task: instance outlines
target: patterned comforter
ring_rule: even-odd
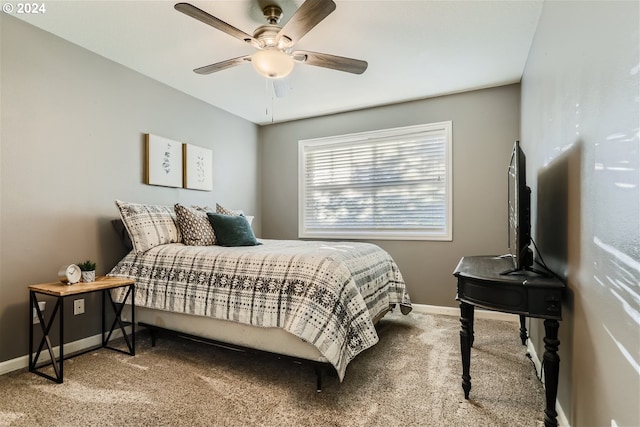
[[[394,304],[399,304],[404,315],[411,311],[410,299],[399,269],[389,254],[377,246],[366,243],[343,243],[273,240],[260,239],[262,245],[250,247],[188,246],[178,243],[157,246],[142,254],[130,253],[113,268],[108,275],[136,279],[136,305],[177,312],[229,320],[262,327],[279,327],[314,345],[336,369],[342,381],[348,364],[357,354],[377,343],[378,338],[372,319]],[[125,294],[116,290],[113,298],[120,302]]]

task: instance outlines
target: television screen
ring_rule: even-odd
[[[531,242],[530,209],[530,198],[531,190],[526,184],[526,157],[518,141],[516,141],[513,150],[508,169],[508,244],[509,252],[513,260],[513,271],[517,271],[530,268],[533,264],[533,255],[529,246]]]

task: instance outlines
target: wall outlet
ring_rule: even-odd
[[[74,300],[74,315],[79,315],[84,313],[85,312],[84,299],[76,299],[78,300]]]
[[[36,309],[34,307],[32,310],[32,320],[33,324],[37,324],[40,323],[38,318]],[[40,301],[42,302],[38,302],[39,307],[41,312],[44,312],[46,305],[46,301]]]

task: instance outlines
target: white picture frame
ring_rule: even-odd
[[[183,184],[184,188],[205,191],[213,191],[213,185],[212,150],[186,143],[183,146],[183,159],[184,163],[183,168],[184,173]]]
[[[151,134],[145,134],[145,184],[170,187],[183,187],[183,158],[182,143],[174,140]]]

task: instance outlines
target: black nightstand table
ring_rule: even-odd
[[[520,315],[520,337],[525,345],[527,334],[524,321],[525,317],[543,318],[545,329],[544,375],[546,396],[545,427],[557,427],[557,413],[554,407],[557,395],[559,368],[559,358],[557,352],[559,344],[558,333],[563,293],[565,285],[555,277],[547,277],[531,271],[520,271],[508,274],[502,274],[514,266],[511,259],[493,256],[474,256],[461,259],[453,274],[457,277],[457,300],[460,301],[461,321],[460,340],[463,372],[462,377],[462,387],[464,391],[465,399],[469,399],[469,393],[471,389],[470,364],[471,349],[474,339],[474,306],[481,308]]]

